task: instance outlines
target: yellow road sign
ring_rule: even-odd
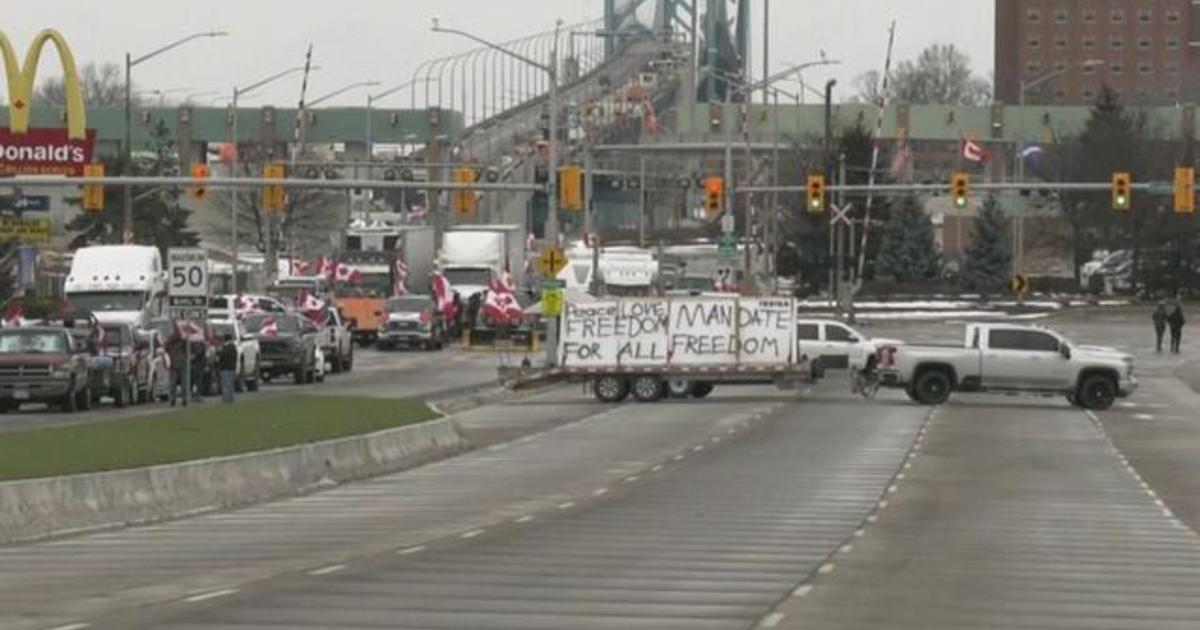
[[[548,247],[540,254],[538,262],[539,268],[545,277],[552,278],[556,277],[561,270],[567,265],[567,258],[560,249],[553,247]]]
[[[0,238],[14,238],[22,242],[33,243],[43,243],[50,241],[51,227],[51,219],[30,219],[0,218]]]
[[[555,288],[543,288],[541,295],[542,315],[549,317],[557,317],[561,315],[563,307],[563,294],[561,289]]]
[[[1010,288],[1013,293],[1018,294],[1024,294],[1028,292],[1029,288],[1028,280],[1023,275],[1015,275],[1010,282]]]

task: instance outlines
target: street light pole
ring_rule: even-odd
[[[131,73],[133,67],[196,39],[221,37],[229,34],[223,31],[208,31],[195,33],[177,40],[144,55],[134,58],[131,53],[126,52],[124,68],[125,72],[124,99],[124,140],[122,150],[122,174],[128,174],[132,164],[132,94]],[[123,228],[122,242],[131,243],[133,238],[133,196],[130,187],[123,187]]]
[[[231,177],[235,178],[239,177],[240,159],[240,151],[238,133],[239,118],[238,103],[240,97],[250,92],[282,78],[305,70],[304,66],[298,66],[277,73],[243,88],[234,87],[232,94],[231,130],[233,154],[231,160]],[[238,208],[238,190],[230,188],[231,243],[232,269],[230,294],[238,294],[238,281],[239,251],[237,218]],[[268,270],[272,275],[274,270]]]

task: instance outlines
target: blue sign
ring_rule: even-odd
[[[8,196],[0,197],[0,205],[11,210],[17,210],[25,212],[34,211],[48,211],[50,208],[50,200],[49,196],[41,195],[23,195],[21,196]]]

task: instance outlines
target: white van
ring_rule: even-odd
[[[72,309],[93,312],[101,324],[126,323],[141,328],[151,319],[161,316],[164,309],[167,280],[159,250],[152,246],[126,245],[106,245],[80,248],[74,254],[70,272],[64,284],[65,298]]]

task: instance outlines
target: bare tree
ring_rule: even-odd
[[[98,66],[90,61],[79,70],[80,89],[85,103],[92,107],[118,106],[123,104],[125,86],[121,66],[115,63],[105,63]],[[45,79],[37,88],[35,97],[37,103],[62,106],[66,104],[64,77],[56,76]]]
[[[969,56],[951,44],[935,44],[924,49],[915,60],[906,60],[897,65],[890,75],[886,93],[882,89],[879,71],[870,71],[861,75],[854,80],[858,98],[867,102],[878,102],[881,97],[910,103],[975,106],[987,104],[991,98],[991,85],[989,81],[972,73]]]

